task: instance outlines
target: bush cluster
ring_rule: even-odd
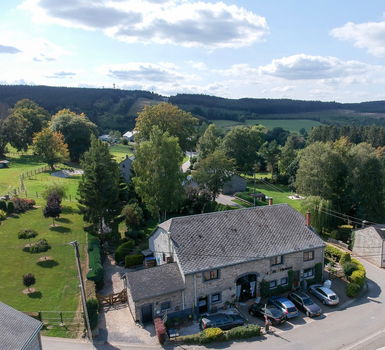
[[[187,336],[182,336],[178,338],[178,341],[188,344],[205,344],[216,341],[223,341],[239,339],[244,339],[259,336],[261,335],[261,328],[257,325],[251,324],[249,325],[236,327],[227,331],[223,331],[218,328],[208,328],[199,333]]]
[[[346,287],[346,295],[349,297],[356,297],[360,291],[361,290],[361,286],[359,284],[353,283],[348,283]]]
[[[33,243],[28,244],[24,246],[23,251],[31,253],[37,253],[44,252],[51,248],[47,241],[44,239],[42,239],[38,241]]]
[[[102,288],[104,283],[104,272],[102,262],[102,253],[100,245],[100,241],[96,237],[89,235],[88,246],[89,267],[90,269],[87,275],[87,279],[93,281],[98,289]]]
[[[0,221],[2,221],[6,219],[7,215],[7,213],[3,210],[0,209]]]
[[[22,213],[28,210],[33,208],[33,206],[37,203],[32,199],[23,198],[17,197],[13,197],[10,203],[8,203],[8,212],[11,213],[11,212]],[[13,210],[9,211],[9,206],[11,202],[13,206]]]
[[[91,329],[95,329],[98,324],[98,320],[99,308],[98,300],[95,298],[90,298],[92,299],[88,299],[86,303],[90,324]]]
[[[143,263],[144,257],[142,254],[137,254],[133,255],[129,255],[125,256],[125,267],[127,268],[133,266],[140,265]]]
[[[127,241],[118,246],[118,247],[115,252],[115,258],[116,262],[120,264],[120,263],[124,262],[125,257],[130,254],[135,245],[135,243],[133,240],[129,239]]]
[[[19,230],[18,237],[20,239],[28,239],[36,237],[38,234],[35,230],[29,229],[24,229],[20,231]]]
[[[5,212],[7,211],[7,202],[4,200],[0,200],[0,210],[1,210]]]

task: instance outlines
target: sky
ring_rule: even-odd
[[[364,1],[360,0],[262,0],[220,1],[198,0],[11,0],[0,2],[0,84],[20,84],[131,89],[149,90],[167,96],[179,93],[197,93],[233,98],[251,97],[256,98],[284,98],[346,102],[385,100],[385,2],[381,0]]]

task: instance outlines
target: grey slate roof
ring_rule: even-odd
[[[1,302],[0,303],[0,349],[7,349],[18,350],[24,349],[27,344],[35,337],[42,327],[42,323],[35,319]]]
[[[364,234],[370,232],[377,233],[382,240],[385,240],[385,225],[373,225],[368,227],[356,230],[355,232],[359,232]]]
[[[305,218],[298,212],[286,204],[265,206],[172,218],[158,226],[170,232],[183,273],[186,274],[260,259],[325,246],[324,242],[318,235],[305,225]]]
[[[126,274],[127,283],[134,301],[150,298],[179,291],[184,289],[184,281],[182,277],[177,263],[171,263],[127,273]]]

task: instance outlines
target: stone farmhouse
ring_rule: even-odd
[[[148,322],[158,315],[187,312],[195,313],[214,312],[228,303],[247,300],[268,292],[287,290],[297,286],[304,280],[314,280],[316,276],[323,269],[324,241],[310,228],[310,214],[305,218],[298,212],[286,204],[273,205],[172,218],[160,224],[149,239],[149,246],[157,262],[156,267],[130,272],[126,274],[129,307],[135,320],[143,323]]]
[[[354,233],[354,241],[353,252],[358,255],[380,267],[385,267],[385,225],[373,225],[356,230]]]
[[[131,171],[133,164],[133,160],[136,158],[133,156],[129,157],[131,156],[126,155],[126,158],[119,163],[119,166],[121,174],[126,182],[129,182],[131,179],[131,175],[132,171]]]

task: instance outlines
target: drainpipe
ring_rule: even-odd
[[[197,306],[197,289],[196,274],[194,274],[194,307],[196,310]]]

